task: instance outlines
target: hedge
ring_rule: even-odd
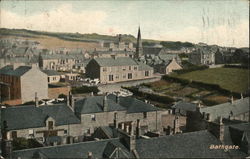
[[[167,96],[163,96],[155,94],[142,92],[137,89],[139,88],[133,87],[122,87],[126,89],[127,89],[132,92],[133,92],[133,94],[138,96],[143,97],[150,100],[159,102],[167,104],[172,103],[175,101],[173,98]]]
[[[72,90],[72,94],[78,94],[85,93],[89,93],[94,92],[92,93],[97,94],[99,92],[99,88],[98,90],[97,86],[83,86],[79,87],[73,87]]]
[[[200,88],[204,88],[208,90],[215,90],[225,95],[232,95],[236,97],[240,97],[240,93],[230,91],[220,87],[220,85],[214,84],[210,84],[202,82],[189,80],[166,75],[162,77],[162,79],[167,81],[172,82],[180,83],[182,85],[190,85],[191,87]]]

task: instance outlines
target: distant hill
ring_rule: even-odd
[[[100,47],[99,44],[100,41],[105,41],[114,42],[118,40],[118,36],[102,35],[95,33],[90,34],[70,33],[53,32],[37,31],[30,30],[24,29],[14,29],[0,28],[0,34],[1,36],[10,37],[22,37],[22,38],[35,40],[39,42],[44,46],[49,48],[58,47],[71,47],[69,48],[76,47],[82,47],[88,49]],[[162,46],[167,48],[170,49],[177,50],[183,47],[192,47],[196,45],[188,42],[181,42],[163,41],[148,39],[143,39],[143,46],[153,46],[157,44],[161,44]],[[131,42],[136,43],[136,39],[137,38],[132,35],[128,34],[121,34],[122,41],[127,42]]]

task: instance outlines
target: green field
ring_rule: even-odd
[[[241,93],[241,92],[245,92],[248,88],[250,84],[249,81],[249,75],[250,71],[248,69],[230,68],[212,68],[210,69],[195,71],[178,75],[172,75],[179,78],[180,78],[207,83],[213,84],[217,84],[221,86],[221,87],[230,91]]]

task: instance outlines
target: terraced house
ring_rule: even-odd
[[[94,78],[98,78],[100,81],[100,83],[111,83],[127,81],[151,78],[153,77],[153,68],[143,63],[137,61],[129,57],[117,57],[115,56],[111,58],[96,58],[91,60],[86,67],[86,73],[87,77],[94,79]]]
[[[160,132],[163,130],[161,122],[162,115],[167,113],[165,110],[157,108],[149,104],[131,97],[119,97],[110,93],[110,95],[100,96],[93,96],[82,99],[75,102],[71,94],[67,104],[60,104],[40,106],[38,104],[38,98],[36,98],[36,105],[28,105],[20,107],[16,106],[4,108],[1,108],[1,126],[4,140],[14,140],[21,137],[26,138],[31,138],[48,145],[63,144],[75,142],[82,142],[85,137],[93,134],[97,127],[110,126],[117,128],[125,129],[128,131],[136,130],[132,128],[137,124],[140,128],[140,135],[141,135],[148,131]]]

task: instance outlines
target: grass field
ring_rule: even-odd
[[[56,37],[54,37],[38,35],[39,36],[33,37],[19,37],[19,38],[28,40],[37,41],[44,47],[48,49],[52,49],[61,48],[65,47],[71,49],[80,48],[89,49],[98,48],[101,46],[97,43],[91,42],[87,42],[69,41],[60,39]],[[15,39],[17,37],[13,36],[3,36],[0,38],[11,38]]]
[[[246,69],[232,68],[213,68],[204,70],[196,71],[178,75],[173,75],[176,77],[196,81],[213,84],[217,84],[221,86],[221,87],[230,91],[239,92],[237,93],[245,92],[248,88],[250,84],[249,81],[249,75],[250,71]]]

